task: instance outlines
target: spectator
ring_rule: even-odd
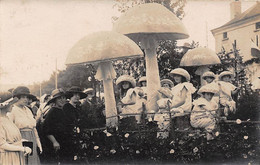
[[[31,93],[30,95],[30,91],[27,87],[23,86],[19,86],[13,90],[13,97],[17,97],[18,99],[17,103],[13,106],[12,110],[8,115],[8,116],[12,122],[13,121],[15,124],[20,130],[23,139],[33,142],[33,155],[28,157],[28,164],[32,164],[35,165],[40,164],[39,155],[38,157],[37,148],[38,146],[40,153],[42,152],[42,148],[40,140],[38,133],[36,129],[36,121],[34,118],[32,113],[28,107],[27,108],[29,98],[33,98],[34,97]]]
[[[66,142],[70,140],[67,136],[66,138],[65,130],[66,130],[64,121],[65,117],[64,113],[62,109],[63,105],[66,103],[66,99],[64,90],[60,88],[52,91],[51,98],[47,103],[47,105],[53,103],[53,105],[47,115],[43,125],[43,130],[48,139],[48,142],[46,142],[46,151],[45,151],[48,161],[45,162],[48,163],[54,163],[58,164],[59,160],[61,162],[65,159],[67,159],[63,157],[66,156],[66,146],[67,146]]]
[[[22,139],[20,131],[14,123],[6,116],[7,112],[10,112],[14,103],[18,101],[18,100],[19,99],[15,98],[13,99],[0,105],[0,164],[3,165],[24,165],[25,161],[24,154],[26,155],[31,153],[31,149],[28,147],[23,147],[22,144]]]
[[[63,108],[64,113],[65,117],[65,121],[64,119],[66,129],[65,131],[67,140],[68,139],[69,139],[66,144],[65,153],[64,158],[66,158],[66,163],[75,163],[76,154],[77,154],[79,148],[79,144],[77,144],[79,140],[78,136],[80,132],[81,127],[80,122],[81,124],[82,113],[79,100],[87,97],[87,94],[83,93],[81,89],[77,86],[73,86],[65,93],[67,98],[69,99],[69,102],[64,105]]]

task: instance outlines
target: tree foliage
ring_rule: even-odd
[[[184,10],[184,8],[186,4],[187,0],[115,0],[116,2],[114,6],[115,9],[116,7],[118,11],[122,13],[126,12],[128,9],[136,5],[147,3],[158,3],[163,5],[175,14],[178,18],[182,19],[185,15]],[[118,19],[116,18],[118,17],[113,17],[114,20]]]

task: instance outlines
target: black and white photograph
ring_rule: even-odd
[[[260,0],[255,0],[0,0],[0,165],[57,165],[88,164],[101,165],[105,164],[128,165],[165,164],[186,165],[259,165],[260,159]]]

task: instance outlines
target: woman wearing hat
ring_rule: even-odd
[[[203,86],[199,89],[198,93],[201,97],[194,101],[193,103],[194,107],[191,114],[190,118],[190,122],[193,128],[204,128],[207,132],[207,140],[211,140],[215,137],[214,136],[212,133],[216,126],[216,112],[218,108],[218,104],[214,101],[212,99],[215,94],[217,94],[218,90],[219,89],[215,86],[211,84],[208,84]]]
[[[39,155],[38,157],[37,150],[37,146],[39,149],[41,154],[42,148],[40,140],[38,133],[36,129],[36,121],[34,118],[32,113],[27,106],[28,104],[28,99],[33,97],[28,88],[24,86],[19,86],[13,90],[13,97],[17,97],[18,99],[17,103],[13,106],[12,110],[8,115],[8,116],[20,130],[23,139],[33,142],[33,155],[28,157],[28,164],[34,164],[32,165],[40,164]]]
[[[47,105],[52,104],[53,104],[48,114],[47,115],[43,125],[43,129],[44,133],[47,137],[50,143],[46,143],[47,147],[46,152],[45,150],[46,155],[51,159],[48,161],[55,161],[53,162],[45,162],[48,163],[54,163],[54,162],[58,163],[59,160],[55,160],[55,158],[59,158],[61,162],[62,161],[64,156],[64,149],[66,146],[66,137],[64,131],[65,133],[65,121],[64,123],[65,116],[63,112],[62,108],[66,101],[65,93],[63,89],[59,88],[52,91],[51,98],[47,103]]]
[[[224,115],[227,116],[231,111],[231,113],[235,113],[236,109],[236,102],[233,100],[232,95],[236,94],[238,92],[239,88],[238,88],[231,83],[231,79],[235,77],[234,76],[232,72],[228,71],[224,71],[220,73],[219,78],[219,82],[218,82],[220,89],[220,103],[223,107],[224,105]]]
[[[25,163],[25,159],[24,155],[30,154],[32,150],[28,147],[23,147],[21,134],[19,128],[6,116],[7,112],[10,112],[14,103],[18,101],[18,100],[19,99],[15,98],[13,99],[0,105],[0,164],[3,165],[24,165]]]
[[[175,117],[174,120],[175,126],[179,127],[179,129],[183,129],[189,125],[189,115],[191,111],[192,105],[192,95],[196,90],[190,82],[189,84],[190,78],[190,77],[189,73],[185,70],[181,68],[176,68],[170,72],[170,75],[173,79],[175,84],[176,84],[172,89],[173,99],[170,101],[172,101],[171,106],[171,113],[172,111],[174,113],[173,117]]]
[[[122,105],[122,112],[120,113],[125,114],[138,113],[142,112],[143,104],[145,101],[144,97],[143,99],[144,94],[141,88],[135,88],[136,85],[135,80],[134,78],[128,75],[122,75],[117,79],[116,84],[120,88],[121,92],[121,96],[123,96],[120,102]],[[140,116],[142,115],[139,115],[135,117],[138,123],[140,122]],[[125,92],[123,93],[122,94],[122,89]]]
[[[64,105],[63,108],[63,109],[65,117],[64,123],[65,121],[66,131],[65,131],[67,138],[72,140],[68,141],[67,142],[67,147],[65,147],[69,150],[66,150],[66,162],[74,163],[74,157],[78,150],[78,146],[74,144],[73,139],[75,140],[75,135],[80,132],[81,124],[82,113],[80,105],[80,100],[87,97],[87,93],[86,95],[79,87],[75,86],[73,86],[66,91],[66,96],[69,100],[69,102]]]

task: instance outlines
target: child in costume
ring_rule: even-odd
[[[215,85],[210,84],[208,84],[203,86],[199,89],[198,93],[201,97],[194,101],[193,104],[194,105],[190,118],[190,122],[192,127],[197,128],[202,128],[206,130],[207,132],[207,140],[211,140],[214,139],[213,133],[212,133],[216,126],[216,112],[218,108],[218,104],[212,99],[214,95],[215,94],[219,91],[218,90]]]
[[[223,107],[224,105],[224,112],[225,116],[228,116],[229,113],[235,113],[236,109],[236,102],[233,100],[232,95],[236,94],[238,92],[239,88],[238,88],[231,83],[231,79],[233,78],[233,74],[229,71],[222,71],[219,76],[219,80],[218,84],[220,89],[220,103]]]

